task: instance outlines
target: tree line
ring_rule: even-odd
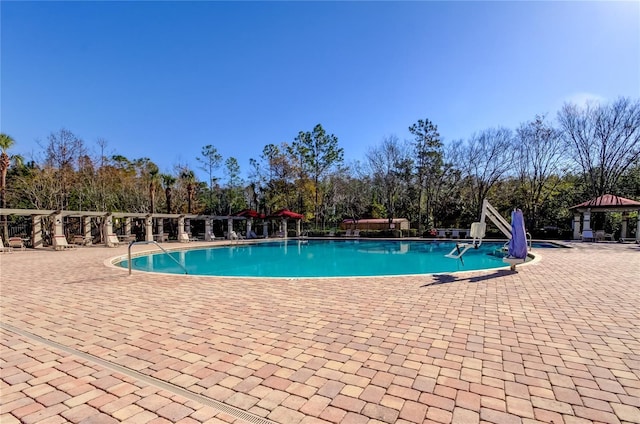
[[[412,139],[401,140],[393,134],[370,146],[364,158],[346,164],[338,137],[329,133],[319,124],[309,131],[300,131],[293,141],[265,145],[260,154],[250,160],[244,178],[238,161],[235,157],[223,158],[213,144],[204,146],[195,158],[207,181],[198,180],[194,169],[185,164],[176,165],[172,173],[162,173],[151,158],[130,159],[120,154],[108,154],[108,141],[99,138],[96,144],[98,153],[91,153],[85,141],[66,128],[52,132],[42,146],[41,159],[26,160],[12,152],[20,143],[7,134],[0,134],[0,206],[15,208],[97,211],[155,212],[227,215],[249,208],[268,214],[284,207],[305,214],[309,228],[322,229],[334,227],[344,219],[407,217],[419,235],[435,227],[466,227],[478,219],[483,198],[487,198],[504,213],[516,207],[523,209],[529,230],[551,227],[570,228],[569,206],[606,193],[640,200],[640,100],[621,97],[607,104],[590,103],[584,106],[566,103],[553,120],[544,115],[537,116],[513,129],[501,127],[482,130],[465,139],[444,142],[435,123],[423,118],[407,127]],[[614,231],[621,218],[614,214],[595,223]]]

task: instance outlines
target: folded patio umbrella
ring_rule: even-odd
[[[511,218],[512,236],[509,242],[509,247],[508,252],[510,257],[522,259],[527,258],[527,242],[523,214],[520,209],[517,209],[512,212]]]

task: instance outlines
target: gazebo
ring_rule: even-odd
[[[252,232],[253,219],[264,219],[265,215],[260,213],[255,210],[251,209],[245,209],[233,215],[235,216],[244,217],[247,219],[246,224],[246,238],[252,238],[256,237],[255,232]],[[264,231],[264,236],[267,237],[266,231]]]
[[[296,236],[300,237],[301,233],[301,220],[304,219],[304,215],[291,211],[287,209],[282,209],[273,213],[266,218],[281,218],[281,230],[283,238],[287,238],[287,220],[292,219],[296,220]]]
[[[605,194],[595,198],[574,206],[568,209],[575,211],[574,212],[573,239],[579,239],[582,231],[592,230],[591,225],[591,213],[600,212],[621,212],[623,215],[620,240],[626,240],[627,233],[628,212],[638,211],[638,220],[636,230],[635,239],[636,243],[640,243],[640,202],[610,194]],[[580,224],[582,214],[582,230]]]

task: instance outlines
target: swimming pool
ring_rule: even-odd
[[[162,252],[132,258],[132,269],[141,271],[184,274],[184,270],[176,262],[184,265],[190,275],[303,278],[308,277],[345,277],[424,274],[488,269],[505,267],[500,252],[503,242],[484,242],[479,249],[469,249],[462,261],[443,257],[456,245],[452,241],[360,240],[286,240],[248,244],[240,244],[169,252],[175,261]],[[128,260],[123,260],[117,265],[128,268]]]

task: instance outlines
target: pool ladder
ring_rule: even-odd
[[[129,276],[132,272],[131,247],[134,245],[139,245],[154,244],[158,247],[170,258],[175,262],[183,269],[185,274],[188,274],[187,270],[183,264],[178,261],[165,249],[161,245],[155,241],[132,241],[128,246],[128,264]]]

